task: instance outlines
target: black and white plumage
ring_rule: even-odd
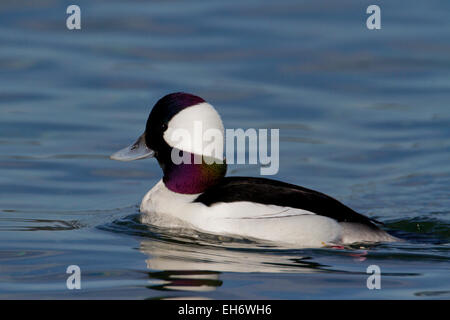
[[[362,215],[356,212],[335,199],[322,193],[299,186],[265,178],[241,177],[224,177],[220,182],[208,189],[193,201],[200,202],[208,206],[223,202],[227,203],[241,201],[247,201],[269,205],[276,205],[282,207],[287,207],[301,209],[320,215],[331,218],[339,222],[359,223],[375,229],[377,228],[374,223],[381,223]]]
[[[134,160],[152,156],[156,157],[163,171],[163,179],[148,192],[141,202],[142,222],[168,227],[187,227],[210,233],[261,239],[298,247],[317,247],[333,244],[347,244],[357,242],[395,241],[396,239],[378,227],[376,221],[356,212],[335,199],[322,193],[302,187],[266,178],[236,177],[225,177],[226,169],[226,162],[210,164],[204,162],[175,164],[171,156],[173,151],[180,151],[192,158],[200,153],[204,157],[214,156],[194,148],[196,143],[177,145],[171,134],[176,130],[185,130],[192,133],[195,123],[201,121],[204,130],[211,128],[224,132],[223,125],[219,115],[211,105],[199,97],[184,93],[174,93],[161,98],[154,107],[147,121],[146,132],[133,144],[110,157],[117,160]]]

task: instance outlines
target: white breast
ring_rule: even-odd
[[[218,203],[209,207],[201,203],[192,202],[199,194],[189,195],[175,193],[166,188],[161,179],[145,196],[141,204],[142,222],[164,227],[190,227],[205,232],[231,236],[236,235],[242,237],[254,238],[277,242],[286,245],[294,245],[298,247],[320,247],[324,245],[339,242],[342,235],[342,228],[335,220],[300,209],[248,202]]]

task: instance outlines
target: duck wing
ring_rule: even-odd
[[[265,178],[245,177],[225,177],[217,184],[209,188],[195,199],[194,202],[199,202],[209,206],[222,202],[229,203],[241,201],[245,201],[269,205],[274,205],[282,207],[287,207],[305,210],[317,215],[325,216],[333,219],[339,222],[347,222],[358,223],[369,226],[374,229],[379,229],[374,223],[382,223],[358,213],[332,197],[316,191],[299,186],[275,180]]]

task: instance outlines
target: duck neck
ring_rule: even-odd
[[[184,161],[179,164],[175,164],[169,156],[168,159],[161,159],[157,157],[160,165],[163,170],[163,182],[168,189],[174,192],[184,194],[194,194],[201,193],[210,187],[218,183],[226,174],[227,166],[224,159],[221,164],[217,161],[213,161],[209,158],[184,151],[183,154],[183,159],[190,159],[190,161]]]

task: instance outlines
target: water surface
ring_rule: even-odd
[[[369,31],[365,25],[367,1],[189,1],[76,1],[82,11],[82,31],[68,31],[65,26],[67,1],[22,1],[1,2],[0,12],[0,298],[66,299],[83,298],[159,299],[164,298],[261,299],[411,299],[448,299],[450,295],[449,263],[450,185],[450,26],[448,1],[414,1],[407,6],[401,1],[376,1],[382,10],[382,30]],[[356,210],[385,223],[387,228],[406,242],[340,249],[285,249],[243,239],[218,238],[200,234],[181,234],[140,224],[138,206],[144,194],[160,179],[161,171],[154,160],[121,163],[108,160],[108,155],[133,141],[143,130],[148,113],[156,99],[174,90],[192,92],[211,102],[220,112],[227,128],[280,128],[280,171],[274,178],[322,191],[335,197]],[[68,265],[79,265],[82,272],[82,290],[67,290],[65,272]],[[382,271],[382,290],[368,290],[366,268],[375,263]],[[242,165],[229,167],[229,175],[259,175],[259,167]]]

